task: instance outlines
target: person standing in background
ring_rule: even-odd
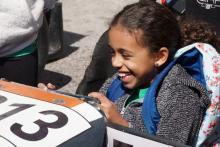
[[[1,0],[0,7],[0,21],[1,19],[0,28],[0,77],[12,81],[28,85],[35,86],[37,85],[38,61],[37,48],[36,40],[38,33],[43,21],[43,16],[44,0]]]

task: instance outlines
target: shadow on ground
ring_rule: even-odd
[[[71,32],[65,31],[63,33],[63,46],[62,48],[54,49],[57,50],[55,54],[50,55],[48,61],[51,62],[55,61],[59,59],[67,57],[69,55],[74,52],[79,48],[77,47],[72,46],[72,44],[76,42],[85,37],[84,35],[79,34]],[[59,46],[58,44],[57,46]]]
[[[63,33],[63,48],[59,49],[59,51],[54,54],[54,55],[48,58],[49,62],[54,62],[58,60],[66,57],[77,50],[78,48],[79,47],[75,47],[71,45],[76,42],[85,37],[84,35],[79,34],[71,32],[65,31]],[[54,84],[57,88],[57,89],[61,88],[67,84],[72,80],[70,76],[65,75],[51,71],[47,70],[43,70],[40,74],[38,79],[40,79],[37,81],[44,83],[50,83]]]
[[[47,83],[51,83],[55,85],[56,87],[56,89],[60,89],[61,88],[70,82],[72,78],[69,76],[58,73],[52,71],[46,70],[44,70],[39,77],[39,81],[38,79],[39,82],[47,84]]]

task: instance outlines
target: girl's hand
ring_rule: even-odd
[[[128,127],[129,125],[127,121],[123,119],[121,115],[119,114],[121,113],[118,113],[117,109],[113,102],[110,101],[107,97],[100,93],[97,92],[93,92],[88,95],[96,98],[101,102],[100,107],[101,109],[105,114],[108,121],[118,124]]]

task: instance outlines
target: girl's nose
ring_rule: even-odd
[[[112,66],[116,68],[118,68],[122,67],[123,63],[122,57],[121,59],[119,56],[115,56],[113,57],[112,58]]]

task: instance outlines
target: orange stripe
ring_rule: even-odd
[[[36,99],[49,102],[52,103],[54,103],[65,106],[70,108],[82,103],[84,102],[76,98],[60,94],[49,92],[43,90],[38,88],[25,85],[12,82],[9,82],[0,80],[0,90],[6,91],[12,93],[24,96]]]

